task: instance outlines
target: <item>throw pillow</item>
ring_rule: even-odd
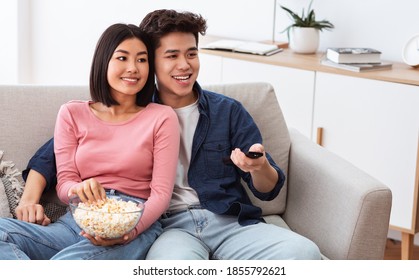
[[[2,189],[0,193],[1,202],[0,203],[3,208],[6,204],[8,208],[8,213],[6,214],[4,208],[2,211],[2,217],[14,217],[14,211],[18,204],[21,196],[23,192],[23,180],[20,173],[13,163],[14,162],[2,160],[4,152],[0,150],[0,177],[1,185]]]
[[[15,210],[18,205],[24,189],[25,183],[19,171],[11,161],[6,161],[2,160],[4,152],[0,150],[0,217],[12,217],[16,219]],[[67,211],[67,207],[59,202],[58,199],[54,199],[55,192],[52,190],[41,197],[40,203],[44,208],[45,214],[54,222]]]
[[[40,204],[44,207],[44,213],[50,218],[51,222],[55,222],[57,220],[67,212],[67,206],[61,202],[58,198],[56,194],[55,189],[52,189],[47,192],[43,194],[40,200]]]
[[[8,200],[5,191],[5,190],[2,179],[1,181],[0,179],[0,218],[5,217],[12,217],[12,214],[11,216]]]

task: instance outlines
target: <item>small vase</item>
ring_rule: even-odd
[[[290,48],[295,52],[305,54],[311,54],[316,52],[319,46],[319,30],[314,28],[306,27],[293,27],[291,31],[290,42]]]

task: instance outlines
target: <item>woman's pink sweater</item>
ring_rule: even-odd
[[[158,219],[168,207],[173,189],[179,150],[179,125],[177,117],[172,108],[162,105],[151,103],[129,120],[117,123],[110,123],[101,120],[94,115],[89,106],[91,102],[85,101],[71,101],[60,108],[57,119],[54,136],[54,146],[57,168],[57,192],[59,197],[64,203],[68,203],[68,194],[70,189],[84,180],[95,177],[106,189],[114,189],[135,197],[146,199],[145,208],[142,218],[135,230],[137,235],[145,230]]]

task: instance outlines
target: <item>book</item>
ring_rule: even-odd
[[[381,52],[375,49],[369,48],[327,48],[326,55],[328,59],[336,63],[381,63]]]
[[[381,61],[380,63],[336,63],[326,58],[321,59],[321,64],[328,66],[355,72],[364,72],[382,70],[387,70],[392,68],[392,63],[390,62],[385,62]]]
[[[268,56],[282,51],[283,49],[273,44],[269,44],[250,41],[233,40],[229,40],[225,39],[226,40],[218,40],[207,44],[201,47],[202,49],[206,49],[226,51],[246,53],[250,54],[263,55]]]

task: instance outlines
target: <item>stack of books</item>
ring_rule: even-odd
[[[326,56],[320,61],[324,65],[356,72],[360,72],[382,70],[387,70],[392,68],[392,63],[388,62],[381,61],[381,52],[375,49],[369,48],[328,48],[326,52]]]

